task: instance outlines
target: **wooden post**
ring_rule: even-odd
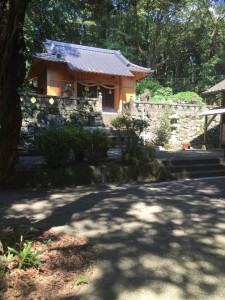
[[[205,119],[204,130],[204,144],[206,148],[207,138],[207,115],[205,115]]]

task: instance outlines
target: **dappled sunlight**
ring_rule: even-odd
[[[131,207],[128,211],[127,214],[135,217],[140,220],[147,220],[151,222],[154,221],[160,221],[157,216],[156,213],[162,212],[163,210],[164,209],[160,206],[155,205],[149,206],[146,204],[142,202],[141,202],[131,205]]]
[[[19,199],[19,193],[15,196],[16,202],[4,203],[5,207],[0,210],[1,215],[14,222],[17,216],[19,222],[26,221],[34,226],[46,228],[53,226],[61,231],[73,232],[88,238],[93,245],[98,257],[98,268],[88,290],[75,299],[128,299],[124,297],[129,295],[129,300],[144,299],[158,300],[167,299],[197,299],[216,300],[225,298],[225,271],[224,267],[225,247],[225,234],[224,185],[223,181],[206,181],[166,183],[152,186],[148,185],[103,188],[98,190],[93,188],[83,189],[67,189],[60,191],[44,191],[30,193],[30,200],[27,192],[25,198]],[[210,188],[213,192],[207,193]]]

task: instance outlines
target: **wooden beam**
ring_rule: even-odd
[[[212,116],[209,120],[206,125],[208,129],[209,126],[216,117],[217,115],[216,114]]]
[[[218,115],[216,114],[214,115],[208,120],[208,115],[205,115],[205,119],[204,130],[204,145],[206,145],[207,141],[207,130],[209,126],[216,117]]]

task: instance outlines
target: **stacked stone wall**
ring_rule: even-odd
[[[87,101],[85,105],[81,105],[78,99],[74,100],[67,97],[63,98],[52,98],[54,97],[48,98],[29,97],[21,99],[22,122],[21,131],[21,137],[20,148],[27,150],[32,150],[36,148],[36,140],[37,136],[44,132],[48,128],[61,127],[65,126],[69,124],[78,124],[80,123],[88,125],[88,124],[93,116],[95,124],[102,125],[102,117],[98,107],[98,99]]]
[[[155,132],[157,127],[158,128],[163,117],[167,116],[170,120],[173,130],[173,138],[174,146],[179,148],[183,142],[190,142],[192,147],[200,148],[204,143],[204,128],[205,116],[199,116],[199,113],[213,108],[213,106],[198,105],[192,104],[174,103],[162,103],[140,102],[136,102],[128,108],[124,112],[129,114],[134,117],[143,118],[149,121],[149,127],[146,133],[146,139],[149,141],[153,141],[157,138]],[[211,123],[208,128],[207,133],[207,144],[211,147],[219,147],[219,133],[220,115],[217,115],[215,119]],[[208,118],[209,119],[213,116],[209,115]]]
[[[95,125],[102,125],[102,115],[98,106],[98,99],[89,101],[85,107],[80,105],[76,100],[68,98],[34,98],[30,97],[22,99],[21,104],[22,113],[23,117],[21,131],[21,147],[28,150],[36,148],[36,137],[49,127],[61,127],[74,122],[84,121],[88,125],[89,117],[94,117]],[[193,147],[201,148],[204,143],[204,117],[199,115],[199,113],[213,108],[213,106],[207,106],[191,104],[173,103],[154,103],[145,101],[141,102],[125,103],[123,112],[137,118],[143,118],[149,121],[149,127],[145,134],[148,141],[153,141],[157,138],[155,133],[165,115],[169,118],[176,116],[176,120],[173,132],[173,137],[176,142],[174,145],[180,147],[182,142],[190,142]],[[207,132],[207,145],[214,147],[219,147],[219,133],[220,115],[217,115],[210,125]],[[173,118],[170,123],[174,122]],[[91,127],[94,124],[89,124]]]

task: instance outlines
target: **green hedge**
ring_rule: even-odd
[[[87,153],[88,158],[91,162],[98,163],[106,157],[107,151],[111,145],[111,141],[109,137],[103,132],[99,130],[96,130],[92,132],[81,129],[70,127],[65,128],[51,129],[48,130],[38,138],[38,145],[48,164],[52,167],[60,167],[72,162],[77,161],[82,161]]]

